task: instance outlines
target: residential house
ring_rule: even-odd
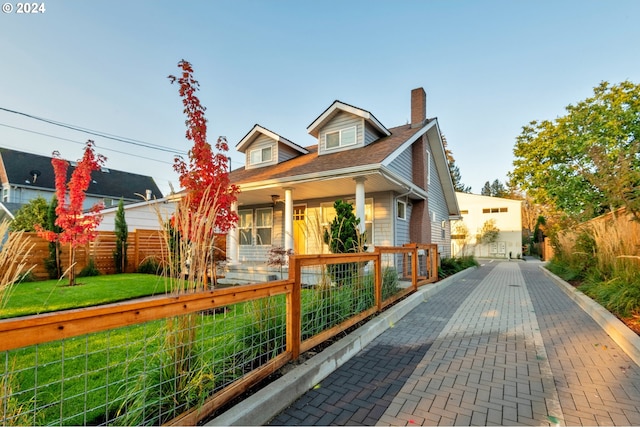
[[[327,253],[328,249],[322,239],[323,232],[335,215],[333,204],[338,199],[352,202],[369,250],[377,246],[400,246],[407,243],[437,243],[441,256],[450,257],[450,219],[459,218],[459,210],[443,147],[438,119],[426,117],[426,95],[422,87],[411,91],[411,123],[389,129],[369,111],[338,101],[334,102],[308,126],[306,131],[318,141],[314,145],[303,147],[257,123],[235,147],[246,157],[245,166],[230,172],[230,181],[241,187],[236,205],[240,223],[227,236],[227,257],[231,266],[243,263],[264,263],[271,248],[280,247],[298,254]]]
[[[171,195],[160,199],[144,200],[124,205],[125,219],[129,233],[138,229],[153,230],[162,230],[163,224],[167,223],[176,210],[181,195]],[[96,229],[99,231],[114,231],[116,215],[118,207],[112,206],[101,211],[103,219]]]
[[[55,177],[50,157],[0,147],[0,177],[2,184],[2,198],[0,202],[0,219],[5,218],[12,219],[14,215],[21,206],[40,196],[50,202],[55,192]],[[101,170],[92,173],[92,180],[86,193],[84,205],[87,209],[101,200],[107,207],[116,206],[121,198],[126,204],[139,202],[145,198],[162,198],[163,196],[152,177],[103,167]],[[71,162],[68,174],[70,178],[76,162]]]
[[[453,256],[473,255],[477,257],[506,258],[520,258],[522,254],[522,202],[517,200],[486,196],[457,192],[456,195],[462,219],[452,222],[452,228],[451,249]],[[478,238],[486,224],[492,220],[499,232],[496,241],[491,243],[481,243]]]

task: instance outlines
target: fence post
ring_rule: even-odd
[[[375,296],[375,301],[377,308],[378,313],[382,310],[382,277],[382,255],[380,250],[376,247],[375,252],[376,256],[374,268],[374,274]]]
[[[299,261],[294,254],[289,257],[289,279],[293,281],[293,287],[291,292],[287,293],[286,314],[286,349],[291,352],[294,361],[300,356],[301,338],[301,266]]]
[[[135,230],[134,233],[134,263],[136,270],[140,264],[139,255],[139,234],[138,230]]]

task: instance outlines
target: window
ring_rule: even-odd
[[[253,210],[241,210],[238,212],[239,218],[238,225],[239,233],[240,245],[252,245]]]
[[[329,132],[325,135],[325,149],[333,149],[347,146],[356,144],[356,126],[354,126],[349,128],[340,130],[339,131]]]
[[[402,220],[406,220],[406,205],[405,201],[397,200],[397,218]]]
[[[461,215],[465,215],[469,213],[469,211],[467,210],[461,210],[460,213]]]
[[[272,241],[273,216],[273,212],[272,208],[265,208],[261,209],[256,209],[256,245],[271,245]]]
[[[251,150],[250,155],[250,164],[255,165],[253,164],[258,164],[268,162],[272,160],[272,147],[267,147]]]
[[[483,208],[483,213],[506,213],[508,212],[508,208],[504,207],[500,207],[502,208]]]

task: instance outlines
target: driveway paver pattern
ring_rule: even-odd
[[[604,331],[541,271],[537,262],[490,262],[431,297],[378,337],[363,350],[272,420],[270,425],[640,425],[640,368],[608,336]]]

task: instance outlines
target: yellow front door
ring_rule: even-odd
[[[306,221],[306,206],[294,206],[293,211],[293,229],[294,251],[295,254],[306,254],[306,234],[307,230]]]

